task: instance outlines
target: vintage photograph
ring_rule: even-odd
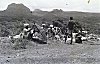
[[[0,0],[0,64],[100,64],[100,0]]]

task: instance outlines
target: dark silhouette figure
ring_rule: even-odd
[[[73,40],[73,35],[72,35],[75,23],[74,22],[73,17],[70,17],[69,23],[68,24],[68,28],[71,35],[71,40],[70,44],[72,44]]]

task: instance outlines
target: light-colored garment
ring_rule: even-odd
[[[29,33],[29,31],[31,28],[26,29],[25,27],[23,30],[24,35],[23,33],[24,38],[25,37],[28,37]]]
[[[29,31],[31,28],[26,29],[25,27],[23,31]]]

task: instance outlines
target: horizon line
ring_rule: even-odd
[[[100,13],[100,12],[93,12],[85,11],[73,10],[65,10],[58,8],[60,9],[56,8],[51,9],[53,10],[48,10],[40,9],[36,8],[39,10],[44,11],[51,12],[55,9],[64,11],[65,12],[77,12],[90,13]],[[33,12],[37,9],[32,10],[30,9],[31,12]],[[5,11],[7,9],[3,10],[0,10],[1,11]]]

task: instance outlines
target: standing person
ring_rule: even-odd
[[[75,23],[74,22],[73,17],[70,17],[69,23],[68,24],[68,28],[71,35],[71,40],[70,44],[72,44],[73,40],[73,32]]]

